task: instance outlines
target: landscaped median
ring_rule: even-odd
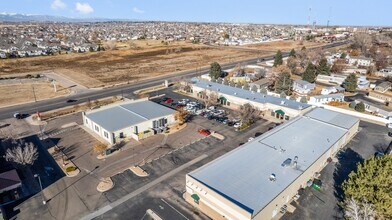
[[[56,144],[55,146],[49,149],[48,150],[48,151],[52,156],[55,160],[56,162],[66,175],[68,177],[74,177],[80,173],[80,170],[67,156]]]
[[[99,183],[97,187],[97,190],[100,192],[105,192],[113,188],[114,186],[114,182],[110,179],[112,178],[109,177],[102,179]]]
[[[141,167],[137,166],[133,166],[128,169],[133,172],[136,175],[140,177],[146,177],[150,175],[144,170]]]

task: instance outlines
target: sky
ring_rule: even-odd
[[[315,20],[318,25],[326,25],[329,19],[331,25],[392,26],[392,0],[0,0],[0,12],[28,14],[53,15],[80,18],[87,18],[91,17],[148,20],[171,21],[214,22],[245,23],[280,24],[307,24],[310,13],[311,23]],[[308,12],[311,7],[311,13]]]

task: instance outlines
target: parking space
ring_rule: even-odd
[[[337,160],[328,164],[321,172],[320,179],[322,183],[322,186],[320,190],[307,187],[297,202],[291,203],[296,207],[296,211],[292,214],[287,214],[283,216],[283,219],[289,220],[300,219],[343,219],[343,212],[339,204],[343,198],[343,193],[340,185],[347,179],[350,172],[356,169],[357,163],[369,158],[377,152],[385,150],[388,146],[392,139],[392,138],[387,135],[388,131],[388,128],[370,123],[360,121],[360,131],[347,145],[342,151],[338,153]]]

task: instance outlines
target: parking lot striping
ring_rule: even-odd
[[[175,208],[163,199],[161,197],[161,201],[162,201],[174,210],[183,217],[188,220],[190,220],[188,218]]]
[[[204,154],[190,161],[183,165],[182,165],[167,173],[150,182],[143,186],[126,195],[119,199],[87,215],[80,219],[87,219],[89,220],[97,217],[120,205],[125,202],[134,197],[140,194],[158,184],[174,175],[191,166],[195,164],[208,157],[208,155]]]

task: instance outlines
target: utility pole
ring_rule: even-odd
[[[54,87],[54,91],[56,94],[57,90],[56,81],[54,80],[53,79],[52,83]]]
[[[44,206],[46,203],[43,193],[42,183],[41,182],[40,175],[39,174],[35,174],[34,177],[37,178],[38,177],[39,182],[41,190],[41,192],[40,190],[41,194],[43,201]]]
[[[36,95],[35,91],[34,84],[32,84],[32,89],[34,97],[35,102],[37,102]]]

